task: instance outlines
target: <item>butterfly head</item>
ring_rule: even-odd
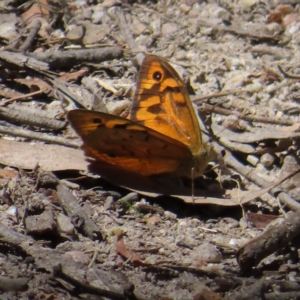
[[[193,177],[196,178],[202,176],[208,164],[211,159],[211,147],[207,145],[203,145],[198,151],[198,152],[193,154],[193,164],[192,168],[194,169],[193,173]]]

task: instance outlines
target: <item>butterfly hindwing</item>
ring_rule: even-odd
[[[83,140],[83,149],[87,155],[99,160],[123,167],[146,176],[171,172],[175,172],[181,160],[191,159],[191,154],[188,147],[177,141],[162,134],[130,120],[104,113],[85,110],[73,110],[68,113],[68,118],[76,132]]]

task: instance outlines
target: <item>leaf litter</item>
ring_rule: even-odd
[[[298,75],[299,5],[294,0],[278,6],[276,0],[267,4],[257,1],[136,1],[105,1],[99,4],[77,1],[69,3],[43,0],[35,3],[6,1],[1,12],[0,31],[2,49],[0,53],[1,74],[0,129],[1,244],[2,272],[0,288],[3,297],[14,299],[61,299],[70,295],[74,299],[101,297],[114,299],[274,299],[276,290],[276,299],[299,299],[298,217],[299,201],[299,89]],[[131,176],[95,162],[87,161],[78,146],[80,142],[66,123],[65,112],[75,108],[98,109],[126,116],[138,65],[142,58],[142,50],[168,58],[186,83],[198,106],[206,139],[212,143],[216,155],[204,176],[196,181],[194,196],[189,180],[163,181]]]

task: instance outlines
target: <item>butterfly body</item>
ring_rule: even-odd
[[[159,175],[197,177],[203,174],[209,159],[209,151],[203,143],[198,120],[187,91],[180,77],[167,61],[154,55],[147,55],[142,63],[139,75],[136,92],[128,119],[100,112],[84,110],[73,110],[68,113],[68,118],[72,126],[83,141],[82,147],[88,157],[146,176],[152,176]]]

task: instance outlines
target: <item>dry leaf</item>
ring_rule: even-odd
[[[236,189],[223,191],[218,193],[199,190],[194,190],[194,198],[192,195],[191,189],[172,185],[149,177],[144,177],[138,174],[132,173],[114,166],[101,162],[91,161],[87,162],[82,150],[55,145],[35,144],[33,145],[26,143],[4,140],[0,140],[0,164],[27,169],[32,169],[39,165],[43,170],[48,171],[75,170],[90,171],[95,174],[100,174],[104,178],[116,185],[119,185],[149,197],[157,197],[163,195],[168,195],[182,200],[187,203],[200,204],[211,204],[223,206],[235,206],[244,204],[259,197],[268,192],[291,176],[291,174],[266,187],[255,191],[243,191]]]
[[[199,293],[194,296],[194,300],[219,300],[223,299],[220,295],[212,291],[205,289],[203,289],[201,293]]]
[[[125,245],[124,240],[125,239],[121,238],[116,241],[118,242],[115,242],[115,247],[118,253],[120,254],[127,259],[131,260],[129,261],[133,263],[139,262],[137,263],[143,263],[139,254],[127,249]]]
[[[52,89],[52,88],[49,84],[42,80],[38,78],[34,78],[30,79],[14,79],[14,81],[22,84],[26,85],[31,91],[32,92],[40,90],[46,90],[44,91],[47,95]]]
[[[7,181],[11,180],[17,176],[18,176],[18,172],[17,172],[13,170],[1,170],[0,168],[0,184],[2,185],[6,183]]]
[[[21,15],[22,19],[28,24],[32,22],[35,18],[39,18],[45,16],[49,16],[49,13],[47,0],[39,0],[41,1],[37,2],[30,6],[30,8],[25,12]]]
[[[22,168],[23,169],[32,169],[39,165],[43,170],[48,171],[75,170],[87,170],[87,163],[82,151],[57,145],[48,145],[36,143],[37,144],[31,144],[23,142],[19,142],[0,139],[0,163],[4,165]]]
[[[246,213],[246,220],[251,223],[252,223],[253,226],[257,228],[264,228],[271,222],[276,219],[280,217],[280,216],[273,215],[269,215],[253,213]]]

